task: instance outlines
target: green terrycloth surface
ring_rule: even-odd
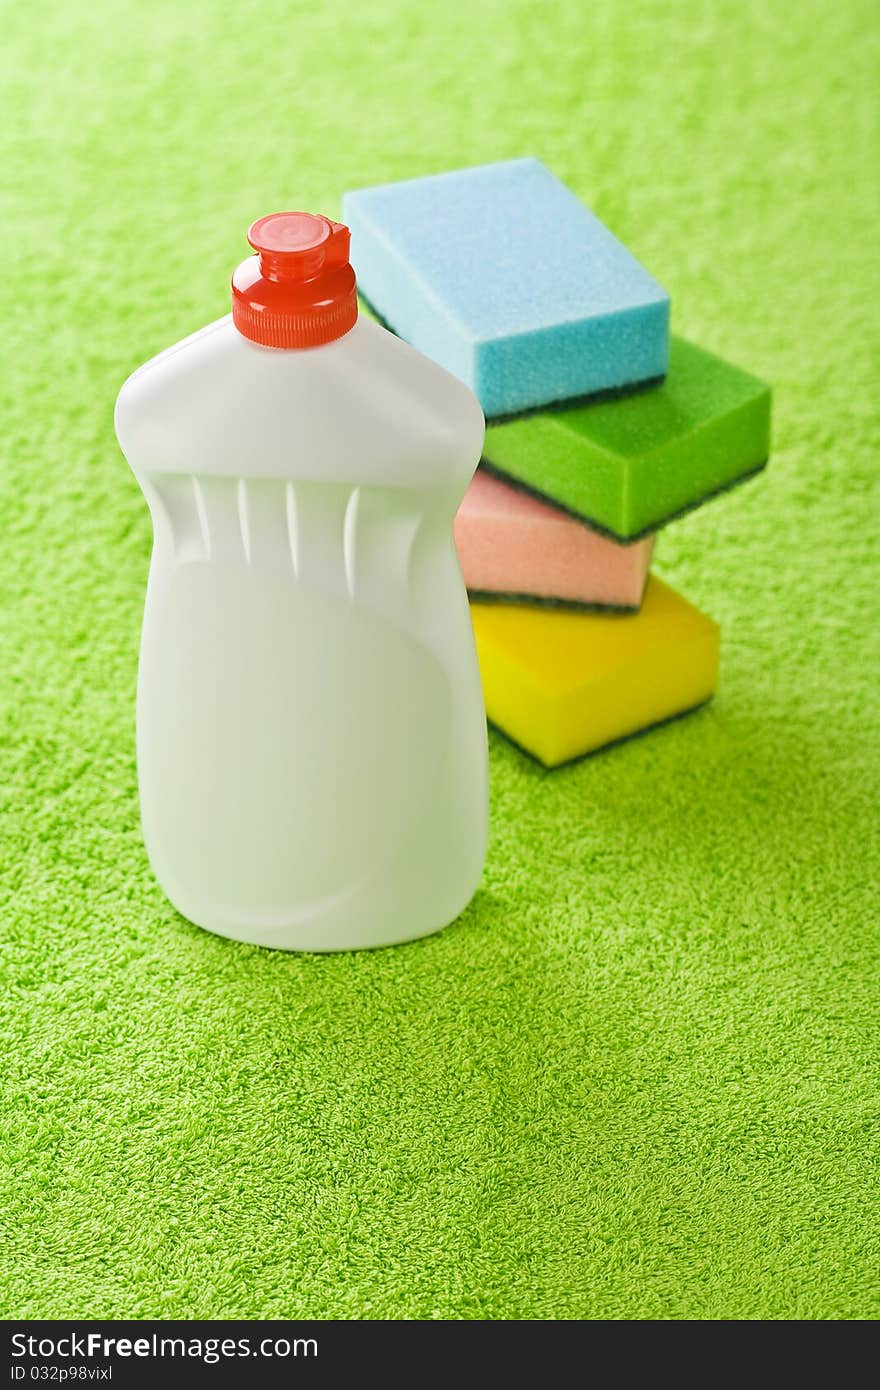
[[[766,462],[769,450],[770,388],[749,373],[690,342],[672,336],[668,377],[654,388],[567,409],[538,413],[487,428],[484,456],[495,470],[624,540],[644,534],[754,472]]]
[[[689,4],[374,3],[363,6],[52,0],[5,9],[3,160],[10,228],[4,263],[2,539],[3,901],[2,1313],[8,1315],[310,1315],[343,1317],[838,1318],[876,1315],[877,976],[878,643],[876,550],[877,22],[871,1]],[[657,570],[723,624],[722,692],[708,711],[553,776],[492,738],[492,838],[482,891],[457,926],[410,947],[332,959],[278,955],[207,936],[175,916],[149,875],[138,831],[133,734],[137,643],[151,538],[146,507],[115,446],[110,417],[118,384],[137,363],[226,309],[227,280],[253,216],[287,205],[337,212],[341,190],[533,151],[565,178],[672,291],[676,329],[775,384],[775,457],[765,476],[676,525],[660,539]]]

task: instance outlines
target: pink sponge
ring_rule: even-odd
[[[652,554],[653,536],[630,544],[621,544],[593,531],[572,516],[509,485],[482,469],[478,469],[457,512],[454,534],[467,590],[481,596],[537,599],[596,607],[637,609],[641,603]]]

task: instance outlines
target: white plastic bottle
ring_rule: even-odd
[[[154,872],[172,902],[191,921],[222,935],[268,946],[319,951],[379,946],[428,934],[448,924],[468,903],[481,875],[487,832],[486,723],[469,615],[452,536],[453,517],[480,456],[485,423],[478,402],[463,384],[375,323],[358,317],[347,229],[324,218],[285,212],[255,222],[247,238],[256,252],[233,276],[233,313],[152,359],[125,382],[116,406],[116,434],[151,508],[155,535],[143,627],[137,705],[137,745],[143,832]]]

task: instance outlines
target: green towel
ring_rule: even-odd
[[[869,0],[787,6],[724,0],[696,14],[690,0],[654,5],[382,2],[313,4],[50,0],[5,11],[2,150],[6,206],[0,508],[1,874],[0,1317],[849,1318],[875,1316],[876,965],[878,633],[873,496],[877,477],[876,10]],[[338,214],[343,189],[534,152],[565,179],[672,293],[675,330],[773,384],[775,447],[769,471],[662,534],[656,569],[723,626],[719,700],[695,717],[550,776],[492,737],[492,836],[482,891],[455,927],[415,945],[358,956],[294,957],[238,946],[196,930],[173,913],[150,875],[139,836],[134,748],[135,667],[151,536],[146,506],[113,440],[112,406],[121,381],[140,362],[228,309],[228,282],[253,217],[287,206]]]

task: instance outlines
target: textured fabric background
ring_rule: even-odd
[[[872,0],[625,4],[393,0],[365,3],[52,0],[4,7],[2,163],[4,198],[0,690],[2,706],[2,1315],[838,1319],[876,1315],[873,1136],[876,1119],[878,802],[877,444],[878,19]],[[274,954],[212,938],[177,917],[150,876],[139,836],[133,732],[137,644],[151,539],[146,507],[113,439],[112,408],[121,380],[146,357],[227,310],[227,283],[253,216],[291,205],[337,213],[344,188],[531,152],[548,161],[672,291],[674,328],[774,382],[775,458],[765,476],[675,525],[659,539],[657,571],[723,623],[722,693],[709,711],[553,776],[492,738],[492,841],[482,890],[456,926],[412,947],[331,959]]]

